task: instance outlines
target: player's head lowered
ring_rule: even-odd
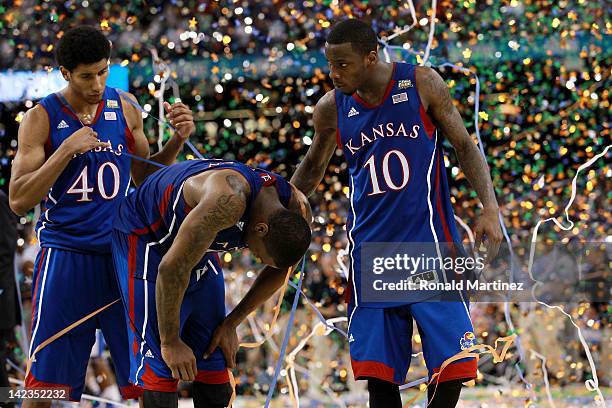
[[[367,80],[370,68],[374,67],[378,61],[378,40],[376,34],[369,24],[355,19],[346,19],[335,24],[328,35],[325,47],[325,53],[330,70],[330,76],[336,89],[347,95],[352,94]]]
[[[246,227],[246,241],[251,251],[265,264],[279,268],[287,268],[297,263],[309,247],[311,240],[311,230],[305,219],[299,214],[284,208],[278,208],[269,212],[264,211],[259,214],[252,214],[251,218]]]
[[[65,80],[69,82],[70,89],[79,97],[91,104],[97,103],[102,99],[109,71],[109,61],[111,50],[111,44],[101,31],[91,26],[80,26],[69,30],[61,37],[56,48],[56,61]]]

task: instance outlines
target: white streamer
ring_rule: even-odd
[[[550,404],[552,408],[556,408],[555,404],[550,391],[550,387],[548,378],[548,374],[546,366],[547,358],[544,356],[532,349],[529,351],[533,354],[532,355],[538,358],[542,361],[542,367],[543,377],[546,388],[546,393],[548,398],[549,404]]]
[[[577,178],[581,171],[589,167],[597,160],[605,155],[612,146],[612,145],[607,145],[602,152],[596,155],[578,168],[572,180],[572,189],[570,198],[564,210],[565,220],[570,224],[567,227],[553,217],[538,221],[535,227],[532,235],[528,268],[528,272],[531,279],[535,281],[534,290],[541,282],[534,278],[532,268],[538,231],[541,224],[551,221],[563,231],[570,231],[575,225],[569,216],[569,209],[572,205],[576,196],[576,190]],[[578,336],[587,357],[593,378],[585,381],[585,386],[589,391],[597,393],[599,399],[595,399],[598,406],[605,406],[605,399],[599,388],[599,383],[595,364],[589,347],[583,335],[580,327],[576,324],[571,315],[566,312],[559,306],[552,306],[537,299],[534,294],[534,299],[540,304],[545,306],[550,309],[556,309],[568,317],[572,325],[576,328]]]

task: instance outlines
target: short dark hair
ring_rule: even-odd
[[[362,21],[355,19],[346,19],[335,24],[326,38],[329,44],[336,44],[351,43],[352,49],[357,52],[365,56],[370,52],[377,50],[378,43],[378,39],[376,34],[370,25]]]
[[[100,30],[90,26],[80,26],[69,30],[60,39],[56,49],[56,60],[59,65],[64,67],[70,71],[74,70],[79,64],[91,64],[99,61],[103,59],[110,59],[111,45],[109,41]]]
[[[309,247],[311,239],[311,231],[309,226],[305,219],[299,214],[285,209],[281,209],[274,212],[270,217],[268,221],[268,232],[264,239],[264,244],[268,253],[274,261],[276,266],[280,268],[284,268],[292,266],[297,263]]]

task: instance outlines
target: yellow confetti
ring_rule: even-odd
[[[554,18],[551,24],[553,28],[555,28],[559,27],[560,24],[560,20],[558,18]]]

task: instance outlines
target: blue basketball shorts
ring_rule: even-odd
[[[89,314],[120,298],[111,255],[86,254],[57,248],[43,247],[37,255],[33,277],[32,294],[32,316],[30,358],[34,352],[43,342]],[[119,301],[66,333],[38,351],[33,358],[31,368],[25,382],[27,388],[43,387],[48,388],[60,387],[69,389],[69,398],[74,401],[79,401],[83,390],[87,366],[96,337],[96,328],[100,329],[109,348],[115,369],[116,379],[122,395],[125,399],[136,398],[143,393],[141,389],[131,386],[128,380],[129,368],[128,339],[125,318],[122,305]]]
[[[178,381],[173,378],[171,371],[162,358],[156,308],[156,279],[159,263],[164,255],[157,244],[144,240],[142,235],[125,233],[114,229],[112,239],[113,255],[127,322],[129,331],[130,365],[129,382],[148,390],[167,392],[176,392]],[[223,354],[218,347],[205,361],[203,356],[209,345],[214,331],[225,317],[224,283],[222,269],[216,254],[207,254],[192,272],[189,285],[184,295],[180,313],[180,337],[194,352],[198,369],[196,381],[208,384],[223,384],[229,382],[229,375]]]
[[[349,305],[349,344],[352,368],[356,380],[371,377],[402,385],[405,381],[412,357],[413,317],[416,322],[421,340],[423,354],[430,378],[434,373],[438,372],[445,360],[474,344],[474,330],[470,319],[468,306],[464,302],[454,301],[428,301],[390,308],[355,307],[353,301]],[[437,378],[439,382],[465,378],[469,379],[476,378],[477,370],[477,360],[473,358],[457,360],[447,366]]]

